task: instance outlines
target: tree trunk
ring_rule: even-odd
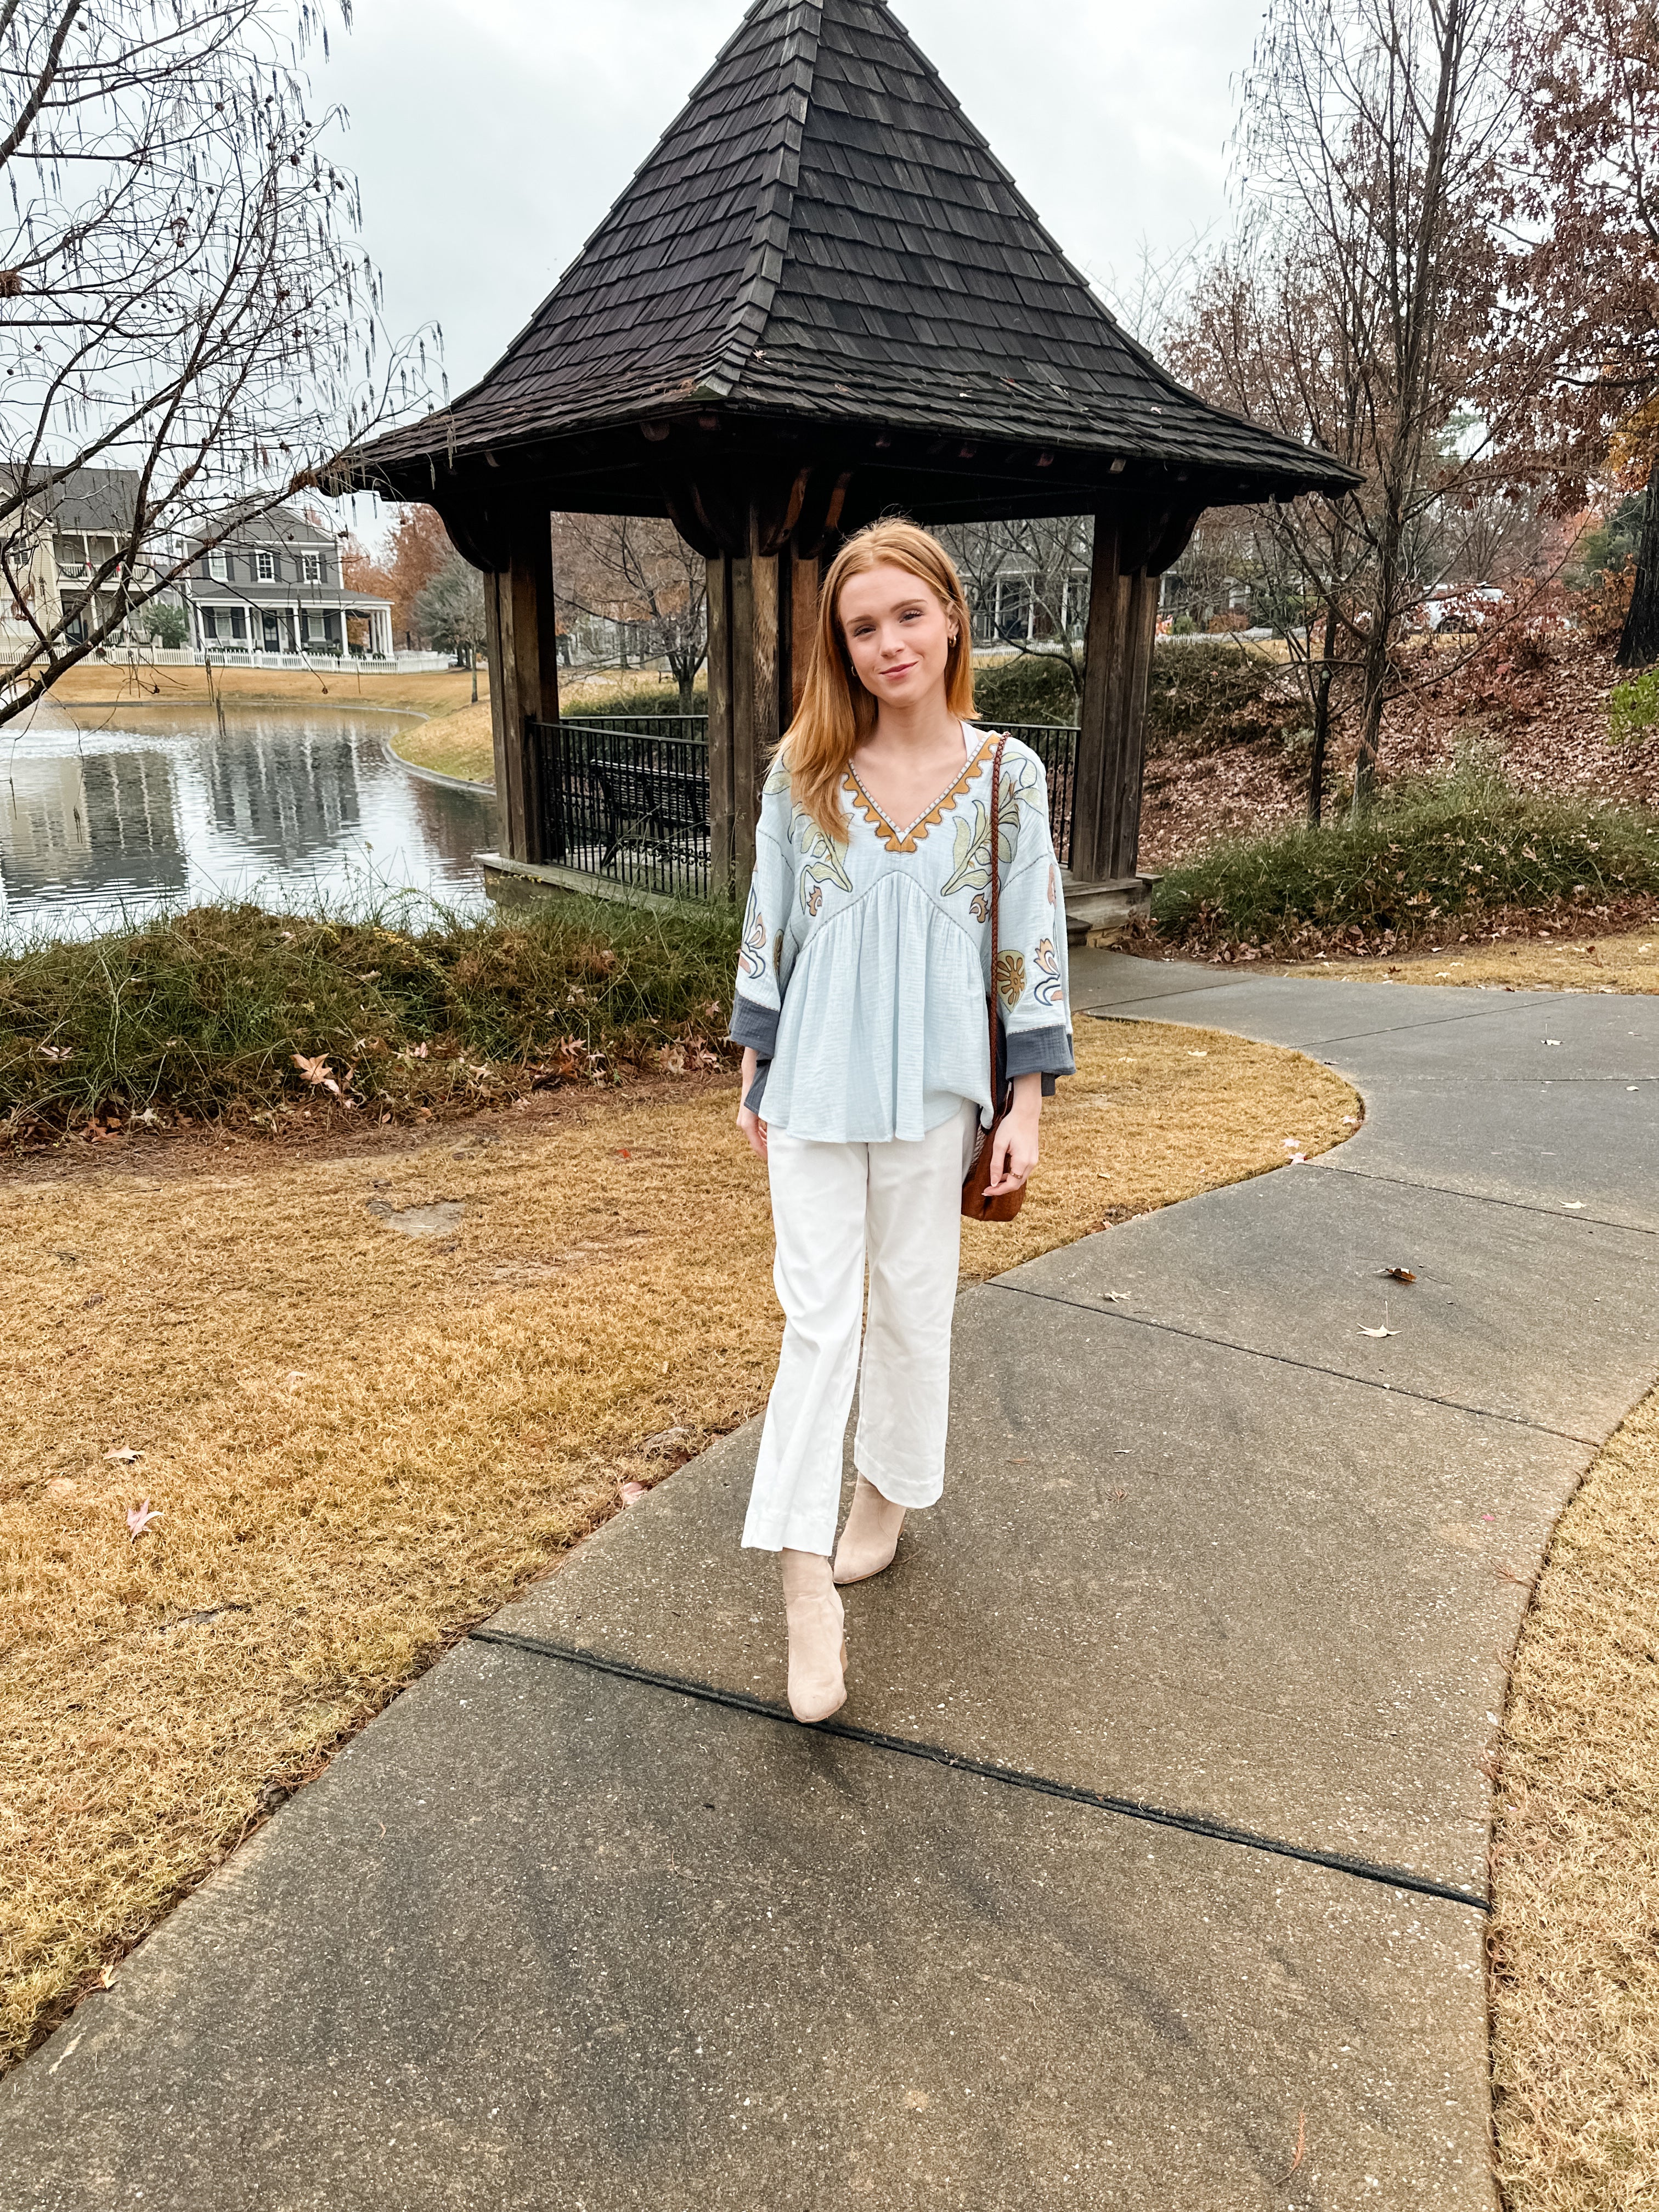
[[[1330,693],[1334,672],[1332,665],[1339,628],[1334,604],[1327,607],[1321,663],[1311,684],[1314,720],[1308,799],[1308,817],[1310,826],[1316,828],[1322,823],[1323,788],[1330,724]]]
[[[1650,472],[1645,495],[1632,597],[1615,657],[1618,666],[1641,669],[1659,659],[1659,462]]]
[[[682,664],[677,673],[679,700],[679,714],[688,717],[694,714],[694,690],[696,671]]]

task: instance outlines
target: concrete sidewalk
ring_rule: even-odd
[[[1483,1943],[1488,1749],[1514,1634],[1552,1522],[1595,1449],[1659,1368],[1659,1002],[1237,977],[1088,954],[1073,965],[1078,1010],[1208,1024],[1300,1047],[1350,1073],[1368,1100],[1367,1124],[1339,1153],[1126,1224],[969,1291],[959,1306],[950,1484],[887,1577],[848,1594],[853,1693],[835,1729],[808,1732],[760,1711],[784,1690],[773,1566],[736,1548],[755,1435],[729,1437],[605,1531],[411,1690],[214,1877],[0,2092],[0,2203],[20,2208],[504,2208],[685,2212],[848,2207],[1490,2207]]]

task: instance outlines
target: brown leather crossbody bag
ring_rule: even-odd
[[[975,1151],[963,1184],[961,1210],[964,1217],[981,1221],[1008,1221],[1017,1216],[1025,1196],[1025,1186],[992,1197],[988,1193],[992,1161],[1000,1132],[1012,1104],[1012,1083],[1000,1083],[997,1002],[999,954],[1000,830],[1000,771],[1006,738],[1000,738],[992,762],[990,816],[990,872],[991,987],[988,995],[990,1083],[994,1103],[992,1129],[977,1128]]]

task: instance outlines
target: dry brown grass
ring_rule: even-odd
[[[1510,2212],[1650,2212],[1659,2202],[1659,1395],[1634,1413],[1600,1456],[1559,1522],[1520,1639],[1511,1679],[1494,1837],[1495,1910],[1491,1936],[1494,2087],[1499,2169]]]
[[[487,699],[482,698],[477,705],[467,705],[442,718],[399,726],[390,742],[398,757],[413,765],[459,779],[494,785],[494,752],[490,710]]]
[[[477,707],[465,707],[447,718],[399,731],[392,749],[409,763],[469,781],[494,783],[493,738],[488,703],[483,696]],[[560,685],[562,708],[599,707],[620,687],[633,697],[652,688],[651,677],[624,671],[616,675],[596,674],[580,680],[567,678]],[[674,685],[665,682],[660,685],[662,712],[678,712],[679,696]]]
[[[319,659],[315,672],[213,666],[213,691],[227,699],[316,704],[325,699],[341,706],[362,703],[444,718],[470,706],[471,675],[466,671],[367,673],[349,660],[331,664]],[[210,697],[205,669],[188,666],[152,666],[120,661],[82,663],[59,679],[48,696],[59,704],[131,700],[155,704],[173,701],[199,702]],[[487,671],[478,671],[481,701],[488,696]]]
[[[0,1297],[11,1413],[0,1478],[0,1742],[9,1785],[0,1816],[1,2057],[14,2057],[329,1750],[453,1638],[539,1572],[616,1504],[623,1478],[650,1479],[763,1404],[778,1338],[763,1172],[732,1131],[731,1088],[689,1096],[581,1096],[537,1130],[508,1112],[426,1146],[295,1159],[245,1146],[173,1174],[11,1175],[0,1186],[10,1263]],[[1083,1022],[1077,1078],[1046,1116],[1040,1178],[1016,1224],[969,1230],[963,1274],[976,1279],[1102,1224],[1281,1164],[1288,1135],[1316,1151],[1341,1138],[1360,1109],[1345,1083],[1301,1055],[1186,1028]],[[465,1209],[452,1236],[415,1243],[386,1226],[384,1211],[441,1200]],[[125,1512],[147,1498],[161,1515],[135,1542]],[[679,1429],[666,1458],[643,1453],[644,1439]]]
[[[1321,960],[1261,971],[1294,975],[1525,990],[1559,989],[1594,993],[1651,993],[1659,990],[1659,916],[1650,931],[1581,940],[1532,939],[1518,944],[1462,944],[1435,951],[1403,956]]]

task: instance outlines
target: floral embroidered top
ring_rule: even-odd
[[[786,766],[775,762],[764,786],[730,1036],[756,1051],[762,1067],[745,1102],[774,1127],[799,1139],[836,1142],[918,1139],[975,1100],[988,1126],[992,1097],[986,1001],[991,981],[989,777],[998,738],[966,730],[963,771],[923,814],[903,827],[890,823],[849,769],[842,790],[851,826],[846,843],[833,842],[792,799]],[[996,981],[1008,1077],[1040,1072],[1048,1094],[1056,1076],[1073,1073],[1064,913],[1043,769],[1036,753],[1012,737],[1005,744],[1000,806],[1000,953]]]

